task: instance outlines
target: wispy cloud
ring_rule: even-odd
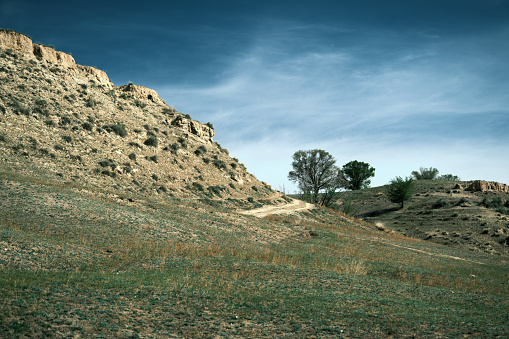
[[[304,38],[296,33],[302,29],[298,27],[258,37],[253,45],[222,71],[217,83],[185,88],[170,86],[159,90],[168,102],[202,120],[214,122],[218,138],[248,162],[252,171],[275,185],[285,179],[292,152],[298,149],[323,148],[333,153],[349,154],[346,162],[358,157],[364,161],[380,163],[381,182],[373,180],[380,185],[388,181],[388,175],[404,175],[396,169],[412,170],[404,164],[420,167],[441,159],[434,167],[446,166],[451,154],[464,153],[467,147],[482,153],[478,141],[489,142],[491,147],[502,139],[507,143],[509,137],[495,120],[502,119],[507,127],[509,101],[507,96],[493,90],[494,85],[509,90],[505,81],[494,84],[490,73],[505,64],[485,61],[486,55],[459,42],[451,41],[407,46],[404,41],[408,37],[391,34],[391,38],[398,37],[403,41],[397,51],[390,48],[375,51],[384,44],[359,34],[357,45],[341,47],[340,41],[332,46],[329,40],[308,32]],[[469,147],[450,144],[451,140],[458,140]],[[482,47],[484,37],[479,37],[477,48]],[[460,156],[454,156],[456,164],[463,163]],[[460,171],[456,166],[451,166],[451,171]],[[308,49],[304,45],[320,46]],[[470,132],[464,128],[477,128]]]

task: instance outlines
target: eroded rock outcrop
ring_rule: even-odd
[[[57,51],[53,48],[39,44],[33,44],[33,54],[36,58],[40,60],[44,59],[56,64],[62,65],[64,67],[74,67],[76,64],[74,58],[70,55],[63,52]]]
[[[172,126],[178,127],[184,130],[189,133],[209,141],[212,141],[212,139],[215,134],[214,130],[210,127],[206,125],[200,123],[186,118],[186,117],[181,115],[177,115],[171,123]]]
[[[95,78],[95,79],[100,85],[104,85],[108,88],[113,87],[113,85],[109,79],[108,75],[103,71],[93,67],[87,66],[77,65],[77,68],[82,72],[86,74],[90,75]]]
[[[156,91],[145,87],[143,86],[135,85],[131,83],[128,84],[120,87],[122,91],[132,93],[133,95],[143,99],[147,99],[150,100],[155,103],[162,104],[166,105],[166,103],[161,99]]]
[[[15,32],[10,30],[0,29],[0,47],[7,49],[12,49],[21,52],[25,55],[32,55],[32,42],[31,38],[23,34]]]
[[[476,180],[471,183],[465,190],[468,191],[476,191],[485,192],[489,191],[494,192],[502,192],[509,193],[509,186],[505,184],[503,184],[496,182],[492,182],[480,180]]]

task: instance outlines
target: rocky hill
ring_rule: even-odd
[[[342,193],[342,204],[339,208],[378,226],[380,229],[397,232],[407,236],[465,250],[488,253],[496,255],[509,255],[509,186],[501,183],[479,180],[468,182],[457,182],[434,180],[417,180],[415,184],[415,193],[403,209],[388,200],[386,196],[386,186]]]
[[[229,199],[240,207],[247,208],[257,202],[282,201],[279,195],[246,171],[245,166],[230,156],[228,150],[213,142],[214,132],[212,123],[203,124],[167,105],[154,90],[130,83],[119,87],[112,83],[105,72],[93,67],[78,65],[72,56],[40,44],[35,44],[25,35],[10,30],[0,30],[0,171],[14,175],[98,190],[102,188],[114,189],[119,194],[139,193],[156,195],[161,197],[176,196],[182,198]]]

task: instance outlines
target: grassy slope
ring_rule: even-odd
[[[415,181],[415,195],[406,203],[404,209],[400,209],[398,205],[390,202],[385,196],[386,186],[350,192],[343,192],[340,200],[344,205],[340,209],[347,207],[349,213],[372,223],[378,223],[389,229],[411,237],[431,241],[436,243],[470,251],[487,253],[498,255],[509,256],[509,215],[499,212],[494,208],[487,208],[481,204],[484,198],[490,201],[497,197],[505,202],[509,197],[508,193],[480,192],[472,192],[454,188],[459,182],[465,188],[469,184],[464,182],[432,181]]]
[[[370,225],[330,210],[317,210],[300,216],[272,216],[262,219],[236,214],[229,207],[211,206],[198,200],[151,200],[150,196],[133,196],[133,201],[116,199],[114,194],[87,192],[71,187],[46,183],[3,173],[0,182],[0,310],[0,337],[45,336],[64,337],[96,335],[126,337],[209,337],[222,336],[245,337],[386,337],[390,336],[447,337],[451,336],[494,337],[509,334],[508,261],[502,258],[480,253],[467,252],[374,230]]]

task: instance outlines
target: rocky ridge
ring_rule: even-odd
[[[109,79],[105,72],[92,67],[78,65],[72,56],[40,44],[33,44],[31,39],[25,35],[7,30],[0,30],[0,161],[0,172],[82,186],[113,189],[122,194],[133,193],[154,194],[161,197],[170,196],[211,199],[237,198],[242,208],[272,199],[278,200],[279,194],[247,172],[245,166],[230,156],[228,151],[213,141],[214,131],[211,123],[203,124],[167,105],[154,90],[131,83],[117,87]]]

